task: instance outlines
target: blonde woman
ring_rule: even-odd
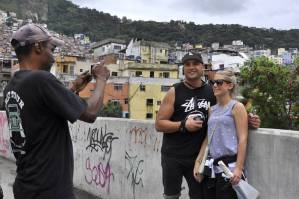
[[[225,70],[216,72],[213,82],[213,90],[217,100],[217,104],[211,107],[208,123],[208,134],[202,147],[194,167],[194,177],[198,179],[198,172],[201,156],[205,147],[208,142],[208,138],[211,139],[209,154],[214,161],[211,167],[215,178],[207,178],[203,181],[206,197],[210,199],[232,199],[237,198],[236,194],[231,185],[238,184],[242,176],[246,154],[247,139],[248,133],[248,121],[246,109],[243,104],[233,99],[233,95],[237,82],[233,71],[229,70]],[[218,161],[222,160],[230,169],[233,172],[234,176],[230,179],[223,177],[221,168],[218,165]]]

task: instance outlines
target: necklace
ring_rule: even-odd
[[[184,82],[185,84],[193,89],[199,88],[203,86],[203,83],[201,86],[197,87],[192,85],[185,80]]]

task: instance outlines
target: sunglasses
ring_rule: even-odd
[[[215,80],[210,80],[211,84],[214,85],[216,83],[217,86],[222,86],[224,82],[228,83],[232,83],[231,82],[223,79],[219,79]]]

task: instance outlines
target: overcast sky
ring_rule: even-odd
[[[70,0],[81,7],[94,8],[101,11],[115,15],[121,18],[125,15],[128,19],[137,20],[152,20],[162,22],[168,22],[171,20],[176,20],[191,21],[197,24],[207,24],[211,23],[216,24],[239,24],[249,26],[268,28],[272,27],[278,29],[299,29],[299,5],[298,0],[121,0]]]

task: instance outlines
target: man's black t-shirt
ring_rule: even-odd
[[[73,122],[77,120],[84,111],[87,105],[85,101],[64,87],[51,73],[44,71],[38,71],[22,70],[16,72],[4,91],[6,112],[9,124],[9,128],[11,135],[11,144],[14,155],[16,158],[17,170],[17,174],[14,185],[14,194],[16,199],[30,199],[34,198],[43,199],[55,199],[53,198],[73,199],[73,150],[67,121]]]
[[[175,93],[174,112],[170,119],[172,121],[180,121],[184,120],[188,117],[200,117],[204,121],[203,126],[198,132],[177,132],[163,135],[162,154],[169,157],[186,158],[192,158],[196,157],[199,151],[201,145],[206,135],[207,131],[208,108],[216,103],[216,100],[211,87],[203,82],[203,86],[194,89],[190,89],[182,82],[174,85]]]

